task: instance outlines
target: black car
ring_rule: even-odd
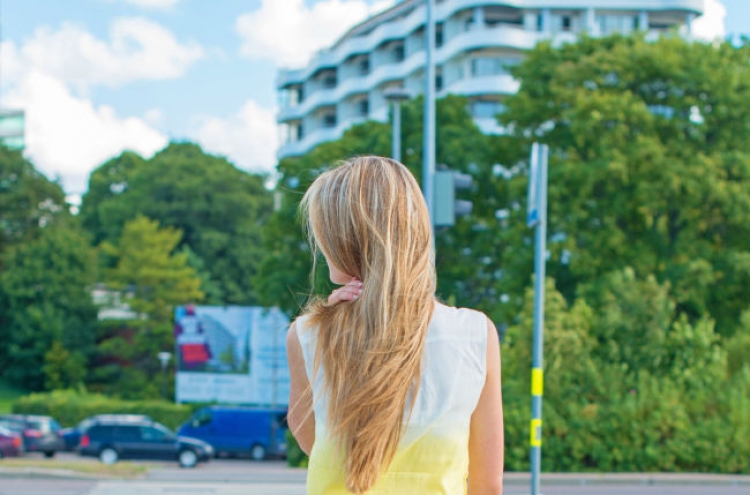
[[[61,434],[65,444],[66,450],[73,451],[77,448],[83,434],[92,426],[102,421],[151,421],[151,418],[145,415],[127,414],[102,414],[89,417],[83,420],[73,427],[62,429]]]
[[[95,425],[90,426],[81,438],[78,449],[80,455],[98,457],[101,462],[107,464],[114,464],[120,459],[177,460],[182,467],[193,467],[199,462],[206,462],[214,455],[213,449],[207,442],[187,437],[180,437],[161,424],[146,420],[113,420],[109,421],[97,421]]]
[[[46,458],[53,457],[57,451],[61,451],[65,449],[65,445],[61,435],[61,426],[56,420],[49,416],[29,415],[11,414],[13,415],[0,415],[0,425],[12,431],[20,433],[22,437],[24,451],[29,452],[42,452]]]

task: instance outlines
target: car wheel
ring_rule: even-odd
[[[55,451],[46,451],[43,453],[45,458],[51,458],[55,456]]]
[[[180,452],[178,457],[179,463],[181,467],[190,468],[195,467],[198,461],[198,457],[195,451],[189,449],[185,449]]]
[[[256,461],[260,461],[266,459],[266,449],[263,445],[255,444],[250,451],[250,456],[252,460]]]
[[[110,465],[115,464],[119,460],[119,456],[118,452],[114,449],[110,447],[106,447],[100,451],[99,455],[99,459],[103,464]]]

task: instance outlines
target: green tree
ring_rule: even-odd
[[[130,307],[140,317],[123,325],[102,327],[105,332],[98,346],[100,362],[106,363],[106,368],[99,373],[99,377],[114,382],[113,391],[125,398],[158,397],[158,387],[153,385],[155,377],[159,372],[158,352],[173,348],[172,322],[174,306],[203,300],[204,294],[200,289],[201,281],[194,268],[188,265],[188,253],[176,251],[183,233],[171,227],[160,228],[158,222],[139,215],[133,220],[126,223],[118,243],[114,245],[105,242],[102,246],[103,251],[112,261],[112,268],[105,271],[105,278],[108,288],[121,291]]]
[[[125,223],[140,214],[158,221],[162,225],[177,228],[182,232],[181,247],[187,246],[195,256],[191,256],[191,266],[203,266],[211,281],[211,298],[226,304],[253,304],[258,296],[250,281],[257,269],[261,257],[260,244],[260,230],[271,211],[272,204],[271,193],[264,188],[264,177],[239,170],[224,158],[204,153],[199,146],[191,143],[173,143],[146,162],[133,153],[126,153],[106,163],[92,173],[89,192],[84,196],[82,210],[85,225],[93,230],[97,239],[116,242]]]
[[[7,254],[7,268],[0,275],[0,336],[5,354],[0,361],[0,372],[10,381],[29,390],[41,390],[45,384],[45,356],[55,342],[59,342],[65,349],[77,351],[85,363],[93,355],[97,314],[90,292],[95,279],[95,255],[86,234],[69,221],[41,229],[38,239],[12,248]]]
[[[171,322],[174,306],[203,299],[204,295],[200,288],[200,280],[192,267],[188,266],[186,253],[174,253],[182,236],[182,231],[169,227],[160,228],[158,222],[139,215],[127,223],[116,246],[107,243],[103,245],[105,253],[116,260],[114,268],[106,273],[108,286],[131,294],[128,300],[130,307],[137,313],[154,322]]]
[[[87,191],[83,198],[80,214],[83,225],[92,235],[96,245],[105,240],[112,240],[117,239],[127,217],[123,215],[121,202],[119,197],[129,189],[131,178],[140,170],[148,166],[148,162],[139,155],[131,151],[125,151],[120,155],[105,162],[91,173]],[[133,217],[137,214],[133,213]]]
[[[43,228],[61,218],[68,216],[64,193],[59,184],[50,181],[34,168],[32,164],[23,158],[20,152],[0,146],[0,270],[3,266],[2,253],[12,246],[36,239]]]
[[[520,143],[538,140],[550,145],[549,198],[549,222],[552,241],[549,268],[568,300],[572,299],[579,283],[593,280],[629,265],[639,277],[653,274],[659,282],[669,281],[678,307],[692,319],[708,313],[716,318],[718,332],[730,336],[747,304],[750,275],[750,141],[744,137],[750,124],[749,45],[689,43],[677,37],[663,37],[651,43],[639,37],[588,39],[556,48],[547,43],[539,44],[513,72],[521,84],[518,93],[506,100],[508,110],[501,118]],[[514,278],[529,272],[528,256],[507,267]],[[513,200],[523,204],[525,177],[518,177]],[[522,229],[521,211],[510,219]],[[505,243],[503,249],[512,249],[513,245]]]
[[[54,341],[51,348],[45,353],[43,370],[45,377],[45,389],[52,390],[67,389],[83,385],[86,374],[86,358],[79,352],[71,352],[63,346],[60,341]]]

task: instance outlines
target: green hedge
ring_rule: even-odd
[[[286,430],[286,454],[287,464],[292,467],[306,468],[308,466],[309,458],[302,450],[290,430]]]
[[[183,405],[154,400],[132,401],[112,398],[98,394],[81,393],[76,391],[55,391],[48,393],[35,393],[18,398],[14,403],[12,409],[14,413],[47,415],[56,419],[64,426],[72,426],[91,415],[113,413],[140,414],[147,415],[156,421],[174,429],[187,420],[196,409],[197,405]]]

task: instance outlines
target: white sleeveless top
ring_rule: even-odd
[[[368,494],[411,495],[455,495],[465,493],[468,470],[468,445],[470,420],[484,385],[486,373],[487,317],[482,313],[467,309],[459,309],[436,303],[434,312],[428,327],[422,362],[421,382],[412,413],[392,463]],[[308,468],[308,495],[346,495],[344,463],[329,435],[330,428],[326,420],[328,406],[324,389],[323,370],[313,381],[312,373],[317,339],[315,329],[308,328],[306,316],[297,320],[296,326],[308,376],[312,385],[316,436]]]

